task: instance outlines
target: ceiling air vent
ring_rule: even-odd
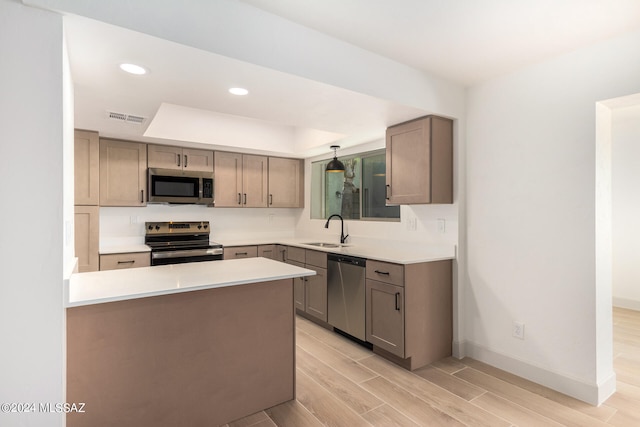
[[[139,125],[143,124],[146,118],[141,116],[131,115],[116,112],[108,111],[108,118],[111,119],[123,122],[131,123]]]

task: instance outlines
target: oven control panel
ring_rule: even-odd
[[[210,230],[209,225],[209,221],[200,221],[198,222],[145,222],[146,235],[177,234],[194,234],[209,233]]]

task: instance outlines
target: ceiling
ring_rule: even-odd
[[[466,85],[470,85],[539,61],[640,28],[640,0],[393,0],[238,0],[302,25],[411,66]]]
[[[168,144],[179,142],[186,145],[299,157],[309,157],[330,152],[329,146],[335,143],[347,147],[382,139],[387,126],[425,115],[429,112],[255,65],[89,19],[65,15],[65,28],[74,86],[76,128],[99,130],[102,136]],[[640,0],[538,0],[531,2],[508,0],[395,0],[235,0],[261,9],[410,66],[467,86],[530,64],[640,27]],[[150,69],[146,76],[130,76],[117,67],[122,62],[138,63]],[[108,118],[108,111],[145,117],[143,124],[126,123]],[[252,89],[248,96],[236,97],[226,90],[238,84]]]

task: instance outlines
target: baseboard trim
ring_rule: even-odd
[[[640,311],[640,301],[631,299],[617,297],[613,297],[612,299],[614,307],[618,307],[638,311]]]
[[[598,406],[608,399],[616,390],[616,375],[612,372],[610,376],[599,384],[587,382],[556,372],[529,363],[498,352],[469,341],[454,343],[454,356],[457,348],[464,356],[472,358],[526,379],[542,385],[595,406]]]

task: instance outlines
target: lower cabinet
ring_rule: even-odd
[[[128,253],[106,254],[100,255],[100,271],[142,267],[146,267],[150,266],[150,252],[138,252],[134,253]]]
[[[277,259],[277,255],[276,246],[278,245],[272,244],[268,245],[259,245],[257,248],[257,256],[272,259]]]
[[[223,253],[223,259],[228,260],[228,259],[249,258],[258,256],[258,246],[233,246],[231,247],[224,247]]]
[[[296,279],[294,283],[294,305],[297,310],[325,322],[327,321],[327,254],[323,252],[310,250],[290,246],[286,248],[286,258],[285,262],[315,271],[317,275],[308,277],[300,278]]]
[[[99,206],[75,206],[74,220],[75,236],[75,255],[78,259],[78,271],[81,272],[99,271]]]
[[[402,265],[369,260],[366,269],[366,340],[372,344],[374,352],[388,358],[410,370],[414,370],[451,355],[452,343],[452,262],[449,260]]]
[[[327,269],[313,266],[305,263],[305,267],[316,272],[316,276],[305,277],[305,312],[310,315],[315,317],[325,322],[328,320],[327,315]]]
[[[405,356],[404,335],[404,322],[405,318],[404,307],[404,289],[405,288],[368,279],[366,281],[366,333],[367,341],[381,348],[402,358]]]

